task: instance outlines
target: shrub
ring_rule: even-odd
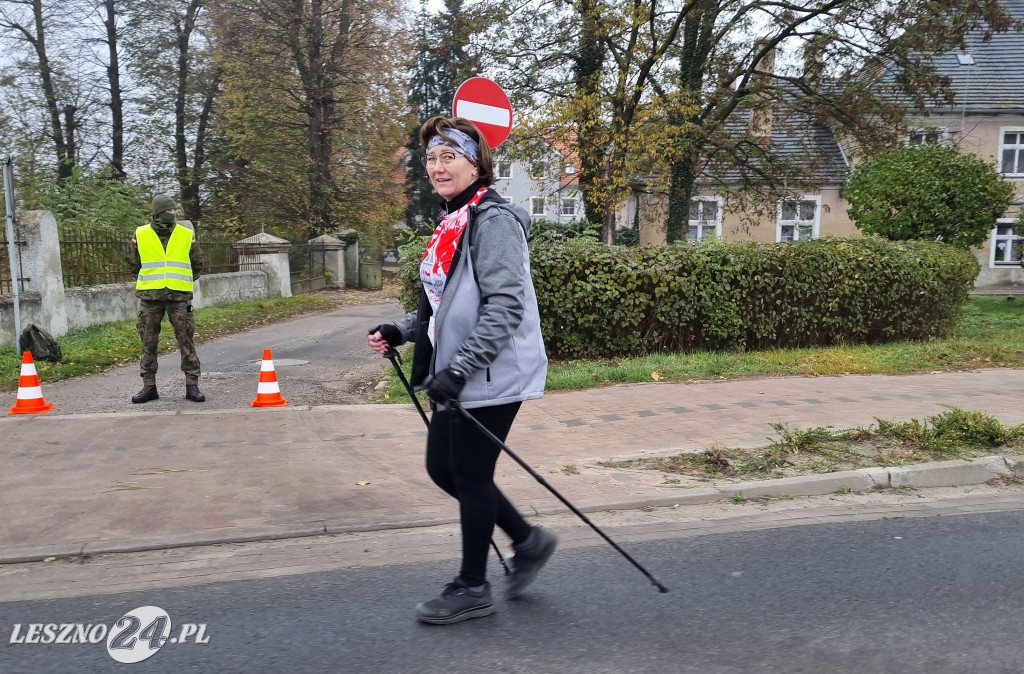
[[[71,177],[61,181],[56,180],[49,176],[35,175],[27,177],[23,195],[28,207],[51,211],[64,234],[89,234],[93,236],[119,240],[126,237],[138,227],[149,222],[149,215],[139,188],[102,172],[93,172],[76,167]]]
[[[850,203],[849,215],[864,233],[876,233],[893,240],[938,240],[965,248],[982,245],[997,219],[1004,215],[1013,194],[1013,185],[1003,180],[992,164],[953,148],[935,143],[926,143],[919,146],[901,146],[883,152],[854,170],[844,190],[844,195]]]
[[[430,235],[428,234],[419,235],[409,232],[405,237],[403,242],[398,243],[398,268],[395,273],[397,278],[401,284],[399,299],[403,309],[407,312],[415,310],[417,306],[419,295],[422,286],[419,276],[420,265],[423,258]]]
[[[665,351],[789,348],[930,338],[952,333],[980,267],[968,250],[931,242],[894,242],[875,237],[857,236],[775,244],[731,243],[715,240],[665,246],[609,247],[584,238],[531,244],[532,270],[548,354],[555,358],[594,358],[641,355]],[[415,308],[420,288],[417,270],[428,238],[421,237],[400,248],[402,303],[408,312]]]
[[[562,241],[581,237],[596,241],[600,239],[601,223],[592,223],[585,220],[577,220],[569,222],[560,222],[543,219],[534,219],[531,225],[528,238],[530,242],[555,241]]]
[[[665,246],[611,247],[574,241],[533,248],[533,278],[538,294],[543,331],[550,356],[558,358],[602,357],[671,351],[787,348],[928,338],[949,334],[955,326],[979,267],[971,253],[948,245],[924,242],[892,242],[874,237],[857,237],[847,239],[831,238],[782,244],[728,243],[717,240]]]

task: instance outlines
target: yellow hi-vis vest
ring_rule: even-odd
[[[136,229],[136,240],[141,261],[141,268],[137,277],[136,290],[155,290],[165,288],[177,291],[192,292],[194,284],[190,259],[190,250],[193,239],[193,231],[183,225],[176,225],[168,241],[166,250],[153,228],[149,224]]]

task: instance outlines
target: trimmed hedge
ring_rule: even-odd
[[[711,240],[698,243],[624,248],[579,240],[532,246],[532,268],[548,355],[553,358],[596,358],[647,354],[661,351],[730,350],[803,347],[941,337],[952,333],[980,267],[971,252],[943,244],[917,241],[894,242],[875,237],[857,236],[775,244]],[[405,273],[402,278],[412,291],[419,279]]]

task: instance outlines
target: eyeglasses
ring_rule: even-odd
[[[425,167],[435,166],[438,161],[444,166],[449,166],[460,156],[466,156],[461,153],[451,152],[443,152],[436,155],[427,155],[421,158],[421,164]]]

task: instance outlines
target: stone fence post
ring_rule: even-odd
[[[288,297],[292,296],[290,274],[289,253],[291,244],[287,240],[264,233],[260,233],[241,240],[232,245],[238,253],[240,264],[251,263],[255,262],[261,264],[262,268],[268,275],[268,297]]]
[[[359,243],[357,238],[350,245],[349,243],[344,251],[345,271],[345,282],[348,287],[359,287]],[[346,230],[341,234],[347,234],[355,230]]]
[[[320,255],[324,262],[324,266],[330,275],[329,286],[346,288],[346,266],[345,255],[346,243],[330,235],[323,235],[308,241],[311,250]]]
[[[17,237],[25,244],[20,247],[22,277],[25,279],[22,286],[22,329],[32,322],[57,337],[68,333],[68,323],[61,260],[61,253],[57,223],[53,214],[47,211],[23,211],[18,214],[17,225]],[[34,298],[38,298],[38,305],[32,306]]]

